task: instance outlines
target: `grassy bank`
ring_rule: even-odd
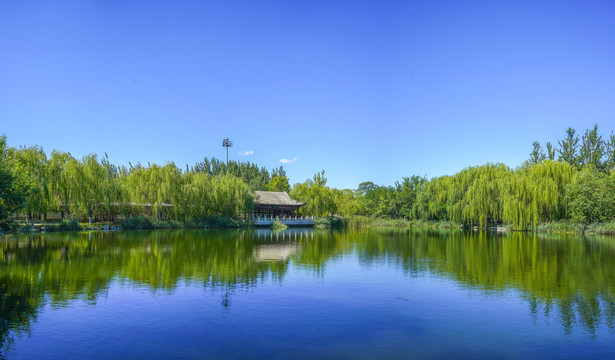
[[[537,232],[563,234],[584,234],[607,235],[615,235],[615,220],[607,222],[584,224],[565,222],[551,222],[540,224],[533,230]]]
[[[461,227],[449,221],[431,221],[419,220],[397,219],[383,218],[363,216],[353,216],[344,219],[348,227],[355,228],[380,228],[384,227],[407,228],[421,228],[444,229],[455,229]]]
[[[382,218],[363,216],[351,216],[353,217],[339,218],[338,222],[344,223],[343,227],[356,228],[385,228],[389,227],[400,228],[420,228],[443,229],[460,229],[462,226],[446,220],[440,221],[410,220],[404,219],[396,219]],[[507,231],[523,231],[544,233],[565,234],[582,234],[605,235],[615,235],[615,220],[612,221],[599,223],[583,224],[568,222],[550,222],[539,224],[538,226],[522,230],[513,228],[512,226],[506,226]],[[323,227],[335,227],[333,226],[328,226],[326,221],[322,220],[316,224],[323,224]],[[467,228],[473,228],[472,226]]]
[[[33,226],[25,222],[19,224],[8,232],[20,232],[43,231],[47,232],[101,230],[106,226],[111,227],[120,227],[124,230],[155,229],[228,229],[248,227],[252,225],[243,219],[214,216],[185,222],[176,220],[169,220],[165,221],[153,220],[145,216],[139,215],[130,218],[120,223],[100,222],[91,224],[79,222],[76,218],[67,219],[61,222],[49,223],[37,223]],[[357,216],[347,217],[331,216],[314,219],[315,228],[320,229],[345,228],[392,228],[407,229],[411,228],[418,229],[422,228],[435,229],[461,229],[460,225],[447,221],[431,221],[381,218],[364,216]],[[539,224],[538,226],[525,229],[515,229],[511,226],[506,226],[506,231],[520,231],[559,234],[615,235],[615,220],[607,222],[586,224],[567,222],[550,222]],[[286,228],[284,224],[278,221],[271,226],[279,230]]]
[[[118,223],[108,222],[96,222],[91,224],[80,222],[77,218],[66,219],[60,222],[35,223],[33,227],[29,222],[19,223],[7,232],[22,232],[43,231],[47,232],[72,231],[103,230],[107,225],[110,228],[119,227],[125,230],[156,229],[226,229],[247,227],[250,224],[241,219],[216,216],[208,217],[191,221],[166,220],[168,221],[153,220],[145,216],[137,215]]]

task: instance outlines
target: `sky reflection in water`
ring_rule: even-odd
[[[275,233],[267,230],[213,231],[170,231],[26,235],[5,237],[0,256],[0,336],[4,355],[13,358],[102,358],[125,357],[178,358],[246,357],[273,358],[384,358],[511,358],[530,357],[534,358],[615,357],[615,239],[464,232],[402,231],[381,230],[331,231],[292,229]]]

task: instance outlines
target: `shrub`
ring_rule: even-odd
[[[195,219],[185,225],[192,228],[238,228],[246,225],[243,220],[234,218],[218,216],[209,216],[207,217]]]
[[[272,223],[272,228],[274,229],[283,230],[281,229],[286,229],[288,226],[279,220],[277,219],[275,219]]]
[[[81,227],[79,223],[79,219],[74,217],[70,217],[60,222],[58,229],[61,231],[76,231],[81,230]]]
[[[318,228],[340,228],[345,227],[347,226],[347,222],[344,218],[336,216],[330,216],[328,217],[316,218],[314,219],[315,227]]]
[[[151,221],[148,217],[141,215],[137,215],[127,219],[122,223],[122,227],[125,229],[150,229],[154,228],[154,227]]]

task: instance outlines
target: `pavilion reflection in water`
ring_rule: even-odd
[[[260,242],[268,242],[265,244],[256,245],[253,250],[253,256],[255,260],[264,262],[275,261],[283,262],[288,261],[291,256],[297,254],[301,249],[299,242],[303,240],[313,239],[314,234],[311,229],[299,228],[292,228],[277,232],[272,230],[258,229],[254,232],[254,237]]]

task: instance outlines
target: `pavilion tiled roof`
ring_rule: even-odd
[[[289,195],[285,192],[256,191],[255,192],[255,203],[262,205],[267,205],[290,206],[302,206],[306,203],[291,199]]]

